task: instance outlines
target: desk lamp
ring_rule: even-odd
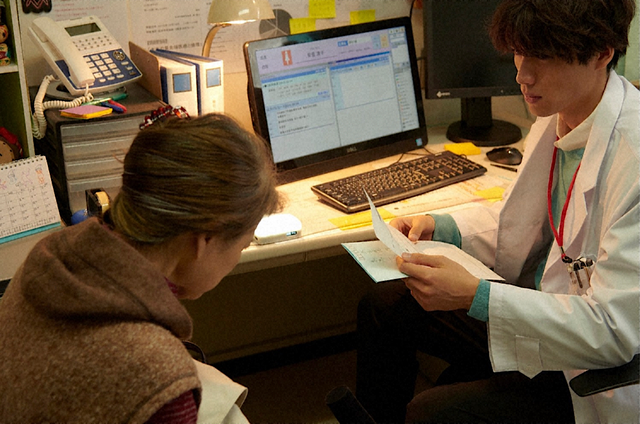
[[[219,29],[234,24],[240,24],[255,21],[261,19],[276,19],[268,0],[212,0],[208,16],[207,22],[214,25],[209,31],[205,39],[202,52],[202,56],[209,57],[211,45],[214,37]]]

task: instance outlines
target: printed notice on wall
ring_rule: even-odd
[[[19,12],[25,67],[30,85],[36,85],[51,71],[27,33],[33,20],[41,16],[48,16],[55,20],[65,20],[94,14],[101,20],[127,53],[129,40],[146,49],[159,48],[180,51],[193,54],[201,54],[204,40],[211,26],[206,20],[212,0],[57,0],[52,3],[52,12],[41,14]],[[308,28],[323,29],[350,24],[352,11],[367,10],[378,20],[409,15],[412,0],[333,0],[329,1],[269,0],[275,18],[221,28],[215,36],[209,56],[225,61],[225,73],[245,72],[243,44],[247,41],[291,34],[290,19],[310,18],[315,20],[315,25]]]

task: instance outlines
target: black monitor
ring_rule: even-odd
[[[425,97],[431,99],[461,98],[461,120],[451,124],[447,131],[447,138],[455,142],[471,142],[478,146],[497,146],[515,143],[523,137],[518,126],[492,118],[491,97],[517,95],[521,93],[516,80],[516,70],[512,56],[499,53],[494,47],[488,34],[488,26],[494,11],[501,0],[424,0],[423,5],[424,23]]]
[[[248,92],[254,130],[268,141],[282,183],[304,178],[422,147],[428,143],[419,76],[410,20],[406,17],[247,42],[244,48],[249,83]]]

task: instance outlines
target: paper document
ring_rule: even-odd
[[[505,280],[487,267],[481,262],[452,244],[433,241],[420,241],[414,244],[406,236],[396,229],[383,221],[368,195],[367,196],[371,209],[372,220],[375,234],[379,240],[375,241],[347,243],[342,243],[343,246],[376,283],[407,277],[397,269],[396,258],[404,253],[421,253],[431,255],[442,255],[460,264],[470,273],[478,278],[494,281],[501,281]]]
[[[373,226],[376,237],[386,246],[397,255],[400,256],[404,253],[418,253],[413,243],[403,234],[398,230],[384,222],[369,196],[365,190],[365,194],[368,200],[370,206]]]

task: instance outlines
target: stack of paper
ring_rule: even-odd
[[[82,119],[88,119],[106,115],[112,113],[112,108],[95,105],[81,105],[81,106],[70,108],[60,110],[60,115],[66,117]]]

